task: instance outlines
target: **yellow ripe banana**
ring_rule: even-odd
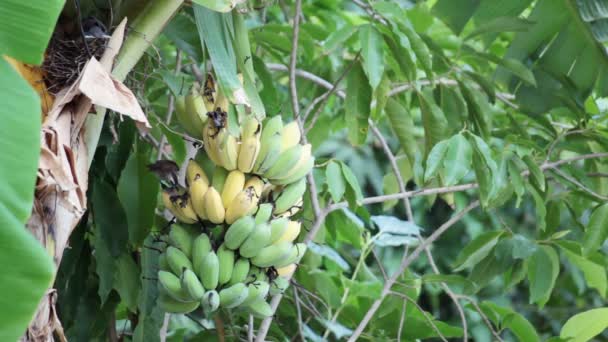
[[[237,165],[239,170],[248,173],[252,171],[261,146],[260,143],[259,136],[255,137],[250,137],[243,140],[240,146],[239,151]]]
[[[158,303],[162,310],[169,313],[173,313],[184,314],[189,313],[197,309],[200,304],[198,301],[182,302],[176,300],[164,293],[161,293],[158,298]]]
[[[223,92],[221,88],[218,88],[217,94],[215,99],[214,108],[220,108],[222,111],[227,112],[229,111],[229,101],[228,99]]]
[[[248,296],[240,305],[247,306],[259,299],[264,300],[267,296],[270,288],[270,284],[265,281],[258,281],[252,283],[248,285]]]
[[[264,174],[265,177],[271,179],[279,178],[291,170],[299,161],[301,156],[304,151],[304,147],[299,144],[289,148],[282,152],[277,160]]]
[[[240,218],[247,215],[256,210],[259,199],[256,195],[253,187],[248,187],[243,190],[235,197],[227,208],[225,218],[227,223],[231,224]]]
[[[215,289],[218,285],[219,277],[219,262],[216,252],[211,251],[203,258],[200,271],[197,273],[201,275],[201,281],[205,289],[211,290]]]
[[[213,120],[208,120],[204,127],[203,132],[203,146],[206,153],[210,160],[216,165],[221,165],[221,161],[217,151],[216,139],[220,132],[218,132],[214,125]],[[221,129],[225,131],[225,128]]]
[[[230,171],[237,169],[239,145],[237,141],[236,137],[226,132],[227,133],[222,135],[222,138],[217,145],[217,149],[219,157],[223,167]]]
[[[233,308],[239,306],[247,298],[248,294],[248,287],[243,283],[239,283],[226,288],[225,288],[219,292],[220,300],[220,306],[224,308]]]
[[[229,172],[224,185],[221,195],[224,208],[228,208],[229,205],[236,196],[244,189],[245,183],[245,177],[244,173],[238,170],[234,170]]]
[[[298,263],[304,255],[307,249],[307,245],[304,243],[296,243],[291,249],[289,255],[282,260],[274,264],[275,268],[279,268]]]
[[[255,256],[251,258],[251,263],[256,266],[261,268],[265,268],[270,267],[275,265],[286,258],[291,255],[293,244],[290,242],[281,242],[279,243],[270,245],[262,248]]]
[[[277,239],[276,243],[283,242],[293,242],[297,238],[300,233],[301,229],[301,222],[295,221],[289,221],[285,230],[283,234]]]
[[[204,313],[208,316],[219,308],[220,304],[220,300],[219,293],[215,290],[210,290],[212,291],[207,291],[204,295],[201,301],[201,304],[203,308]]]
[[[291,277],[295,271],[297,266],[296,265],[295,263],[283,267],[277,268],[277,274],[281,277]]]
[[[312,167],[310,161],[313,158],[311,154],[311,144],[307,144],[302,146],[300,158],[292,168],[281,174],[272,179],[276,184],[276,181],[281,181],[293,178],[294,175],[298,175],[301,179]]]
[[[163,292],[170,296],[172,298],[178,301],[183,302],[187,302],[193,300],[188,294],[181,286],[180,280],[177,276],[170,272],[160,270],[158,273],[158,282]]]
[[[194,233],[188,229],[176,224],[173,224],[169,233],[169,243],[173,246],[179,249],[189,258],[191,257],[192,253],[192,241]]]
[[[213,111],[215,107],[214,108],[215,99],[215,95],[217,92],[217,85],[213,76],[211,73],[207,73],[203,90],[203,96],[207,112]]]
[[[238,249],[251,233],[254,229],[256,225],[255,220],[250,216],[244,216],[232,223],[226,232],[224,239],[225,246],[233,250]]]
[[[197,222],[198,218],[195,212],[191,202],[189,194],[185,193],[185,194],[178,198],[175,203],[177,207],[182,214],[188,221],[183,221],[186,223],[192,221],[191,223]]]
[[[296,145],[300,142],[301,136],[301,132],[297,121],[293,121],[288,124],[284,126],[281,132],[281,140],[280,144],[281,148],[280,152],[286,151],[288,149]]]
[[[176,203],[180,195],[177,195],[165,189],[162,192],[161,196],[164,206],[181,222],[188,224],[192,224],[196,222],[196,220],[189,217],[184,214],[181,209]]]
[[[272,308],[269,303],[268,303],[263,299],[257,299],[248,305],[248,310],[254,317],[261,318],[265,318],[270,317],[274,314]]]
[[[195,179],[190,183],[189,190],[193,209],[197,216],[202,219],[207,219],[204,203],[204,198],[207,191],[209,187],[207,183],[201,178]]]
[[[204,257],[212,250],[211,242],[208,236],[203,233],[198,236],[192,243],[192,265],[194,270],[198,277],[202,279],[201,268]]]
[[[269,294],[273,296],[280,294],[282,294],[289,286],[289,280],[284,276],[279,276],[272,281],[270,285]]]
[[[206,114],[207,112],[204,100],[200,93],[197,85],[193,85],[190,91],[185,98],[186,112],[191,118],[191,120],[195,125],[194,129],[202,134],[204,127],[204,125],[208,118]]]
[[[248,179],[246,183],[244,184],[244,188],[248,188],[253,187],[254,192],[256,196],[256,197],[260,198],[262,195],[263,190],[265,185],[264,181],[258,176],[252,176],[252,177]]]
[[[218,224],[222,223],[224,220],[226,212],[222,203],[221,197],[217,190],[216,191],[214,187],[210,187],[207,191],[205,195],[203,200],[203,204],[205,208],[205,212],[207,219],[213,223]]]
[[[180,124],[187,134],[198,139],[203,137],[202,123],[199,118],[193,116],[188,112],[186,104],[186,96],[176,96],[175,101],[175,110],[177,119]]]
[[[275,163],[280,153],[280,143],[279,143],[283,126],[281,117],[277,115],[265,121],[264,126],[260,138],[260,149],[254,165],[253,171],[258,174],[262,174]]]
[[[180,250],[172,246],[169,246],[166,251],[166,255],[168,264],[173,273],[181,275],[184,269],[192,269],[192,264],[189,258]]]
[[[276,242],[283,236],[285,232],[288,228],[289,220],[288,218],[280,217],[282,218],[277,218],[270,221],[271,233],[269,244],[272,244]]]
[[[206,174],[202,168],[194,159],[190,159],[187,166],[186,172],[186,176],[187,184],[191,185],[194,181],[199,180],[203,181],[208,187],[209,183],[209,179]]]
[[[216,254],[218,258],[219,264],[219,275],[218,279],[219,285],[223,285],[229,282],[232,276],[233,271],[235,263],[235,255],[234,251],[229,249],[223,243],[218,249]]]
[[[256,225],[254,229],[251,233],[239,248],[239,252],[242,257],[248,258],[252,258],[259,254],[262,249],[266,246],[269,240],[270,236],[270,226],[267,224],[259,224],[261,225]]]
[[[258,119],[253,115],[247,115],[240,126],[241,126],[241,139],[247,139],[251,137],[259,137],[262,131],[262,125]]]
[[[226,180],[228,173],[228,171],[219,165],[216,165],[213,175],[211,184],[219,193],[223,192],[223,190]]]
[[[205,290],[203,286],[196,275],[192,270],[185,269],[181,276],[181,288],[192,298],[198,301],[202,298],[205,293]]]

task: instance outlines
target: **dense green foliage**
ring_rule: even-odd
[[[298,239],[308,241],[308,250],[270,325],[267,340],[383,340],[452,339],[541,341],[583,341],[608,338],[606,316],[608,233],[608,132],[606,128],[608,60],[604,45],[608,37],[608,11],[603,0],[496,0],[372,1],[304,0],[298,13],[299,1],[251,1],[223,14],[227,1],[194,0],[177,13],[125,81],[135,91],[154,128],[149,136],[141,136],[132,122],[113,114],[107,116],[90,172],[89,212],[73,233],[57,274],[58,312],[68,339],[78,341],[105,339],[115,334],[134,341],[181,340],[247,339],[249,317],[229,310],[211,320],[200,314],[165,316],[157,304],[158,242],[153,238],[167,224],[158,196],[159,186],[145,165],[163,157],[184,164],[195,146],[175,118],[167,120],[173,98],[201,79],[201,71],[211,67],[231,102],[247,102],[256,117],[281,115],[288,121],[298,114],[317,161],[312,175],[316,191],[308,191],[300,218],[307,232]],[[82,7],[96,16],[109,13],[102,1],[90,1],[97,6]],[[135,2],[125,0],[115,13],[137,13]],[[264,323],[255,319],[253,333],[265,335]],[[240,86],[237,74],[242,72],[245,86]],[[170,322],[159,335],[164,318]],[[301,16],[295,29],[294,13]]]

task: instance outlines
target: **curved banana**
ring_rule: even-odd
[[[188,302],[193,300],[186,291],[182,288],[180,280],[177,276],[170,272],[164,271],[158,271],[158,282],[160,286],[164,293],[165,293],[175,300],[181,302]]]
[[[187,115],[191,117],[191,121],[194,125],[193,129],[197,131],[200,137],[203,131],[205,122],[207,121],[207,111],[204,100],[199,92],[199,88],[197,84],[194,84],[191,89],[189,93],[185,96],[185,107]]]
[[[181,95],[175,97],[175,111],[177,119],[179,123],[186,132],[189,135],[200,140],[203,136],[203,127],[204,127],[198,118],[193,116],[188,112],[186,104],[186,97]]]
[[[307,249],[307,245],[303,243],[297,243],[292,247],[288,256],[273,265],[277,268],[285,267],[289,265],[298,263],[304,255]]]
[[[207,112],[213,111],[215,107],[214,108],[215,102],[215,95],[217,92],[217,85],[213,76],[211,73],[207,73],[203,89],[203,96],[205,103],[205,105]]]
[[[270,219],[272,215],[273,207],[272,203],[263,203],[259,205],[259,206],[255,216],[255,220],[256,224],[267,223]]]
[[[250,268],[250,263],[248,259],[243,258],[239,258],[234,264],[232,275],[228,284],[233,285],[237,283],[245,282],[247,278]]]
[[[209,187],[201,177],[197,179],[193,180],[190,184],[189,188],[191,201],[193,209],[195,213],[199,218],[203,219],[207,219],[204,202],[204,197]]]
[[[225,220],[229,224],[231,224],[240,218],[244,216],[248,215],[256,210],[259,198],[255,193],[254,187],[247,187],[239,193],[237,195],[232,201],[226,210]]]
[[[311,153],[311,144],[307,144],[302,146],[302,150],[300,156],[300,158],[293,167],[282,174],[273,178],[272,179],[273,183],[280,184],[277,182],[283,182],[286,180],[292,179],[295,177],[301,178],[305,175],[311,170],[314,165],[314,159]]]
[[[222,223],[224,221],[226,212],[222,203],[221,195],[218,192],[214,187],[210,187],[207,191],[204,197],[203,201],[204,209],[207,219],[213,223],[218,224]]]
[[[216,253],[218,258],[219,264],[219,275],[218,279],[219,285],[223,285],[229,282],[232,276],[235,263],[235,253],[233,250],[229,249],[223,243],[218,249]]]
[[[192,298],[198,301],[202,298],[205,293],[205,290],[203,286],[196,275],[192,270],[187,269],[182,273],[181,280],[181,288]]]
[[[279,156],[281,147],[279,143],[283,126],[281,117],[277,115],[265,121],[264,126],[260,138],[260,148],[252,171],[258,174],[263,174],[275,163]]]
[[[290,256],[292,252],[292,248],[294,245],[290,242],[280,242],[282,243],[273,244],[262,248],[255,256],[251,258],[251,263],[256,266],[261,268],[265,268],[273,266]]]
[[[270,287],[269,283],[265,281],[260,281],[256,282],[248,284],[248,296],[240,305],[247,306],[259,299],[263,300],[267,297]]]
[[[277,273],[280,277],[291,277],[295,271],[297,266],[295,265],[297,264],[292,264],[279,268],[276,269]]]
[[[253,175],[255,176],[250,177],[244,185],[244,188],[248,188],[252,187],[254,191],[256,197],[259,199],[262,195],[265,184],[261,177],[257,176]]]
[[[217,146],[218,155],[220,159],[222,166],[229,171],[237,169],[239,145],[237,141],[236,137],[225,131],[225,134],[220,133],[221,139],[219,135],[218,138],[219,139]]]
[[[304,151],[304,147],[299,144],[289,148],[281,153],[279,157],[272,167],[269,168],[264,174],[265,177],[269,179],[280,178],[291,170],[299,161],[301,156]]]
[[[239,248],[240,255],[246,258],[251,258],[256,256],[267,244],[269,240],[270,236],[270,226],[267,224],[259,224],[261,225],[256,225],[253,231],[242,244]]]
[[[238,249],[251,233],[254,229],[256,225],[253,217],[249,216],[244,216],[233,223],[228,229],[225,234],[224,239],[226,247],[234,250]]]
[[[287,218],[281,217],[283,218],[277,218],[270,221],[271,233],[270,240],[270,244],[272,244],[278,241],[284,234],[288,227],[290,220]]]
[[[278,215],[292,208],[300,199],[306,191],[306,179],[301,179],[300,181],[291,184],[287,186],[276,196],[274,201],[275,205],[274,214]]]
[[[255,266],[251,266],[250,269],[249,273],[247,276],[245,283],[250,283],[258,281],[268,281],[268,277],[263,269],[261,269]]]
[[[301,133],[300,128],[297,121],[292,121],[283,127],[281,134],[281,149],[280,151],[281,153],[296,145],[300,142],[301,138]]]
[[[179,190],[167,189],[163,189],[161,196],[165,208],[169,210],[179,221],[188,224],[194,224],[197,220],[187,216],[183,212],[180,207],[177,203],[181,197]]]
[[[179,225],[175,224],[171,226],[169,234],[169,243],[173,246],[179,249],[189,258],[191,257],[192,253],[192,240],[194,233],[191,231]]]
[[[221,162],[219,154],[217,152],[217,142],[216,137],[220,134],[214,125],[213,120],[208,120],[204,127],[202,136],[203,142],[203,147],[207,155],[212,162],[216,165],[221,165],[220,161]]]
[[[192,223],[197,222],[198,218],[194,210],[190,196],[188,193],[184,193],[182,196],[178,197],[175,203],[176,208],[180,211],[184,218],[188,220],[183,222],[187,223],[193,221]]]
[[[295,221],[289,221],[285,230],[283,234],[278,238],[276,242],[293,242],[297,238],[301,231],[301,222]]]
[[[209,183],[209,179],[203,169],[194,159],[190,159],[187,166],[186,171],[186,177],[187,185],[191,185],[194,182],[198,180],[202,180],[208,187]]]
[[[245,174],[238,170],[233,170],[228,173],[221,195],[224,208],[228,208],[233,199],[237,196],[237,194],[243,190],[245,186]]]
[[[247,298],[248,294],[248,287],[243,283],[239,283],[223,289],[219,292],[220,300],[220,306],[224,308],[233,308],[238,306]]]
[[[169,246],[166,251],[167,261],[171,270],[175,274],[181,275],[184,268],[188,269],[192,269],[192,264],[188,257],[180,250],[172,246]]]
[[[215,290],[211,290],[206,292],[201,300],[201,304],[203,308],[204,313],[208,316],[219,308],[220,304],[220,298],[219,293]]]
[[[176,300],[164,293],[161,293],[158,298],[158,303],[162,310],[169,313],[173,313],[184,314],[189,313],[197,309],[200,304],[198,301],[182,302]]]
[[[212,250],[211,242],[208,236],[203,233],[198,236],[192,243],[192,265],[194,270],[198,277],[202,279],[201,268],[204,257]]]
[[[203,258],[200,271],[197,273],[201,275],[201,281],[205,289],[211,290],[215,289],[218,285],[219,277],[219,261],[217,256],[215,252],[211,251]]]
[[[261,146],[260,143],[259,137],[251,137],[246,139],[242,140],[239,150],[237,165],[239,170],[243,171],[248,173],[252,171]]]
[[[251,314],[255,317],[260,318],[265,318],[269,317],[273,315],[273,311],[272,308],[269,303],[262,299],[258,299],[253,302],[249,304],[248,309]]]
[[[286,211],[282,213],[277,215],[279,217],[286,217],[288,218],[293,216],[299,212],[302,209],[303,205],[303,197],[300,197],[292,207]]]
[[[315,159],[316,158],[312,157],[303,166],[290,176],[285,178],[272,180],[274,183],[278,185],[287,185],[295,182],[303,178],[314,168]]]
[[[279,276],[272,281],[270,285],[269,294],[273,296],[280,294],[282,294],[289,286],[289,280],[284,276]]]

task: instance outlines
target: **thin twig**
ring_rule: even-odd
[[[403,294],[398,292],[390,291],[390,295],[394,295],[402,298],[406,301],[412,303],[423,315],[427,321],[435,331],[439,338],[446,342],[447,342],[447,340],[433,321],[428,315],[426,315],[424,310],[416,301],[409,297]]]
[[[414,250],[414,251],[405,258],[403,260],[398,271],[394,273],[384,285],[380,298],[376,299],[363,318],[353,333],[348,340],[350,342],[354,342],[360,336],[371,320],[379,308],[384,299],[389,293],[392,286],[398,278],[420,254],[424,249],[438,239],[441,235],[455,224],[466,215],[466,214],[480,205],[480,201],[475,201],[460,212],[456,214],[437,229],[419,245]]]
[[[301,0],[296,0],[295,7],[295,11],[293,24],[292,48],[291,52],[289,70],[289,81],[293,115],[297,119],[299,116],[299,107],[297,91],[296,80],[296,73],[297,55],[299,35],[301,14]]]
[[[294,299],[295,299],[297,315],[298,325],[298,333],[300,337],[303,342],[305,341],[303,333],[302,320],[302,315],[300,306],[300,302],[298,294],[298,289],[295,287],[293,287]]]
[[[247,341],[249,342],[253,342],[254,338],[254,318],[252,314],[250,314],[249,317],[248,322]]]
[[[599,194],[586,186],[580,182],[576,179],[566,174],[566,173],[555,167],[554,167],[550,170],[556,173],[560,176],[576,186],[581,190],[602,201],[608,201],[608,196],[606,196]]]
[[[487,327],[489,328],[491,332],[498,341],[503,342],[503,340],[500,336],[499,334],[494,328],[492,324],[488,318],[478,305],[474,299],[468,296],[462,295],[457,295],[458,298],[466,300],[470,302],[478,313],[482,318]]]
[[[403,306],[402,311],[400,317],[399,326],[397,336],[397,341],[401,341],[402,340],[401,338],[404,325],[406,316],[407,302],[405,299],[403,302]]]
[[[175,107],[175,96],[171,93],[169,97],[165,122],[167,126],[170,124]],[[161,160],[164,150],[164,145],[166,144],[167,140],[166,136],[163,134],[158,147],[158,151],[157,160]],[[176,55],[176,65],[174,75],[178,75],[181,69],[181,50],[177,48]]]

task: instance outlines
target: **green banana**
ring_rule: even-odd
[[[218,258],[219,264],[219,275],[218,279],[219,285],[227,284],[231,279],[235,263],[235,251],[228,249],[223,243],[218,249],[216,253]]]
[[[246,281],[250,268],[250,263],[248,259],[244,258],[239,258],[234,264],[232,274],[230,280],[228,284],[231,285]]]
[[[256,225],[253,230],[241,245],[239,248],[240,255],[247,258],[251,258],[256,256],[260,252],[263,247],[267,245],[270,238],[270,225],[263,223],[265,224]]]
[[[301,169],[305,166],[312,157],[311,152],[312,147],[311,144],[302,145],[302,146],[298,161],[294,164],[292,168],[283,171],[278,175],[272,178],[273,181],[278,180],[283,180],[292,177],[296,173],[300,173]]]
[[[264,121],[264,126],[260,138],[260,148],[253,169],[254,173],[262,174],[276,162],[280,154],[280,145],[276,142],[280,140],[280,136],[283,125],[282,120],[280,116],[275,116]]]
[[[275,244],[262,248],[255,257],[251,258],[251,263],[256,266],[261,268],[265,268],[273,266],[286,258],[291,255],[292,251],[293,244],[290,242],[280,242],[282,243]]]
[[[189,135],[195,138],[200,139],[203,137],[202,132],[203,134],[202,127],[204,126],[200,126],[200,119],[191,115],[188,112],[186,108],[186,96],[176,96],[175,101],[175,111],[177,119],[179,123],[186,132]],[[201,128],[201,130],[198,129]]]
[[[307,245],[304,243],[298,243],[293,245],[289,253],[283,260],[279,260],[279,262],[275,263],[273,266],[280,268],[287,266],[291,264],[298,263],[304,255],[307,249]]]
[[[184,314],[189,313],[197,309],[200,304],[198,301],[182,302],[176,300],[164,293],[161,293],[158,298],[158,302],[162,310],[169,313],[173,313]]]
[[[201,277],[201,281],[205,289],[213,290],[218,286],[219,276],[219,262],[216,252],[211,251],[203,258],[200,271],[198,273]]]
[[[181,302],[187,302],[193,300],[186,291],[182,288],[180,280],[177,276],[170,272],[164,271],[158,271],[158,282],[163,292],[167,294],[174,299]]]
[[[277,160],[264,174],[265,177],[269,179],[279,178],[287,173],[297,164],[300,159],[303,152],[303,146],[298,144],[282,152]]]
[[[265,318],[273,316],[273,312],[272,308],[269,303],[262,299],[259,299],[249,304],[248,309],[251,314],[255,317],[260,318]]]
[[[293,242],[296,240],[300,233],[301,229],[301,222],[297,221],[289,221],[287,225],[287,229],[284,232],[276,241],[277,242],[281,242],[285,241],[289,242]]]
[[[281,146],[281,153],[292,147],[296,145],[300,142],[301,138],[301,133],[299,125],[297,121],[293,121],[283,126],[281,133],[281,140],[280,144]]]
[[[192,261],[193,269],[198,277],[202,279],[202,275],[200,273],[202,263],[203,259],[212,249],[211,243],[209,238],[206,234],[202,233],[192,242]]]
[[[181,274],[184,268],[191,269],[193,268],[192,264],[188,257],[180,250],[172,246],[169,246],[166,251],[167,260],[170,268],[174,274]]]
[[[272,215],[273,207],[272,203],[263,203],[259,205],[257,212],[255,216],[255,223],[258,224],[267,223],[270,219]]]
[[[229,172],[218,164],[217,163],[212,176],[212,181],[211,186],[215,188],[219,193],[223,193],[224,184],[225,184],[228,173]]]
[[[284,234],[288,227],[289,222],[290,222],[288,218],[282,217],[281,218],[277,218],[270,221],[271,233],[270,239],[269,243],[272,244],[279,240]]]
[[[192,270],[187,269],[182,273],[181,280],[181,286],[184,291],[192,298],[196,300],[200,300],[203,296],[205,294],[205,290],[203,286],[196,275]]]
[[[258,281],[268,281],[268,277],[266,274],[265,270],[259,268],[255,266],[251,266],[250,269],[249,273],[247,276],[245,283],[250,283]]]
[[[230,226],[226,232],[224,239],[226,247],[234,250],[238,249],[252,232],[256,226],[254,218],[250,216],[244,216],[236,221]]]
[[[280,179],[273,179],[272,182],[278,185],[287,185],[295,182],[304,177],[312,170],[314,166],[315,159],[316,158],[312,157],[307,160],[305,164],[304,164],[290,175]]]
[[[274,201],[275,205],[274,214],[277,215],[282,213],[288,210],[297,203],[301,196],[302,197],[306,190],[306,181],[303,177],[300,181],[291,184],[285,187],[277,196]]]
[[[187,114],[191,117],[191,121],[195,124],[194,130],[195,129],[199,132],[199,136],[202,136],[204,125],[208,118],[206,114],[207,110],[204,99],[199,92],[199,87],[195,83],[192,87],[189,93],[185,97],[185,107]]]
[[[164,252],[159,255],[159,270],[168,271],[170,270],[170,267],[167,260],[166,253]]]
[[[272,297],[276,295],[281,294],[289,287],[290,283],[288,279],[284,277],[280,276],[279,276],[272,281],[270,285],[269,293]]]
[[[169,233],[169,243],[173,246],[179,249],[189,258],[192,256],[192,241],[194,233],[190,230],[177,224],[173,224]]]
[[[244,302],[240,305],[247,306],[259,299],[265,299],[268,294],[270,286],[268,282],[264,281],[257,282],[253,282],[248,285],[248,295]]]
[[[244,283],[239,283],[223,289],[219,292],[220,302],[220,306],[224,308],[233,308],[238,306],[247,298],[249,289]]]
[[[203,308],[204,313],[208,316],[219,308],[220,304],[220,298],[219,294],[216,290],[212,290],[206,292],[201,300],[201,304]]]

